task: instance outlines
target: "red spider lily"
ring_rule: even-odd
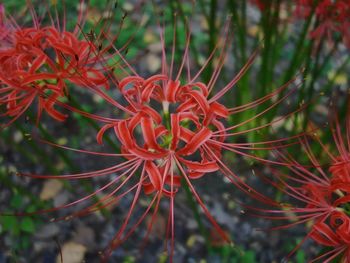
[[[39,21],[41,21],[30,3],[28,5],[32,15],[34,27],[20,27],[13,19],[5,17],[3,5],[0,10],[0,26],[10,29],[2,31],[0,49],[0,104],[4,109],[2,117],[9,116],[12,120],[3,126],[7,126],[18,118],[37,100],[38,104],[37,117],[38,122],[43,111],[47,112],[50,116],[59,121],[63,121],[67,116],[57,110],[53,106],[58,105],[81,114],[103,121],[103,118],[82,112],[60,101],[67,96],[69,85],[77,85],[93,91],[117,107],[121,106],[108,97],[101,88],[109,89],[108,76],[114,65],[107,66],[105,62],[113,56],[108,54],[113,45],[102,46],[101,35],[109,33],[109,25],[103,23],[100,36],[92,38],[80,33],[85,21],[84,3],[81,0],[77,23],[74,29],[70,31],[66,30],[65,20],[53,19],[49,11],[48,16],[51,21],[51,26],[42,26]],[[113,41],[117,36],[113,36]]]
[[[109,129],[113,129],[116,139],[121,144],[121,153],[111,154],[79,150],[49,143],[58,147],[94,155],[124,157],[125,161],[111,167],[91,172],[58,176],[25,174],[20,175],[36,178],[81,179],[113,175],[113,179],[94,192],[69,204],[35,213],[42,213],[63,209],[88,200],[104,191],[110,191],[97,202],[77,212],[70,214],[68,218],[85,215],[115,204],[128,194],[133,195],[129,210],[120,227],[105,253],[105,261],[109,258],[110,254],[127,239],[144,220],[149,215],[151,219],[148,225],[145,240],[147,240],[159,209],[161,200],[169,200],[169,214],[166,240],[171,240],[170,249],[170,262],[174,253],[175,225],[175,198],[182,185],[188,187],[207,217],[224,241],[230,242],[226,232],[218,225],[199,195],[192,182],[211,173],[219,171],[239,189],[269,204],[275,203],[250,187],[228,167],[222,159],[222,153],[226,150],[248,157],[267,162],[275,162],[262,159],[248,152],[252,150],[269,150],[281,147],[287,147],[289,138],[252,143],[231,143],[226,141],[230,138],[263,129],[290,116],[294,112],[265,124],[245,130],[235,131],[262,116],[272,109],[292,93],[294,89],[272,103],[265,109],[249,119],[231,126],[227,125],[228,118],[240,112],[251,109],[268,102],[287,89],[294,79],[270,94],[245,105],[227,109],[219,99],[232,89],[252,64],[258,52],[253,53],[241,71],[224,86],[220,87],[217,82],[225,62],[230,41],[227,22],[224,31],[224,37],[217,45],[207,60],[195,75],[191,74],[189,53],[190,33],[187,34],[185,50],[176,74],[174,68],[174,56],[176,39],[174,39],[170,64],[167,60],[163,28],[160,29],[160,39],[163,47],[161,73],[147,78],[140,77],[117,49],[114,50],[128,67],[125,71],[128,75],[117,81],[112,79],[120,92],[122,101],[128,105],[120,107],[122,115],[120,119],[109,122],[103,126],[97,135],[97,140],[101,145],[104,135]],[[219,62],[207,84],[198,80],[204,69],[219,51]],[[150,197],[148,205],[137,219],[132,216],[142,195]],[[185,68],[188,73],[182,76]],[[215,88],[219,91],[214,93]]]
[[[314,224],[309,236],[319,244],[328,247],[333,248],[319,257],[314,261],[322,259],[322,262],[330,262],[336,258],[341,255],[341,262],[350,262],[350,219],[349,215],[343,212],[337,211],[331,215],[328,223],[321,221],[317,222]],[[327,260],[323,261],[325,257]]]
[[[259,209],[248,207],[253,211],[264,212],[268,212],[270,216],[262,216],[268,218],[289,220],[291,219],[297,221],[281,226],[274,228],[279,229],[290,227],[300,223],[312,222],[312,228],[305,238],[310,238],[320,245],[328,247],[328,252],[322,254],[311,262],[322,260],[322,262],[329,262],[339,256],[346,262],[349,262],[350,248],[350,219],[349,215],[350,187],[349,181],[350,169],[349,155],[350,151],[350,115],[347,115],[346,122],[345,137],[338,118],[331,122],[334,127],[332,127],[333,140],[338,153],[335,156],[326,145],[324,145],[318,137],[314,137],[321,146],[328,159],[328,165],[322,165],[317,157],[313,154],[310,142],[303,140],[301,142],[304,147],[306,154],[311,162],[311,166],[302,165],[289,154],[281,151],[277,151],[280,160],[286,163],[291,163],[288,167],[288,173],[272,168],[273,174],[277,179],[278,183],[266,178],[265,179],[295,201],[302,204],[296,206],[282,203],[278,205],[280,209]],[[285,214],[286,210],[294,215],[292,219],[290,214]],[[300,247],[300,243],[291,253]]]
[[[346,0],[335,0],[337,1],[327,0],[316,1],[310,0],[299,0],[297,4],[296,11],[296,15],[303,17],[308,17],[314,9],[317,21],[317,25],[314,30],[310,33],[310,37],[315,39],[319,41],[320,40],[325,37],[331,42],[333,38],[333,34],[336,32],[339,33],[342,37],[345,45],[349,46],[349,31],[348,27],[350,20],[350,2]]]

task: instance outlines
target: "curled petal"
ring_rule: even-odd
[[[215,101],[216,102],[211,103],[210,106],[211,111],[212,111],[217,115],[221,117],[226,118],[229,116],[229,112],[227,108],[221,104]]]
[[[211,137],[212,133],[210,129],[206,127],[203,127],[202,129],[195,134],[187,144],[187,145],[180,150],[178,152],[179,155],[190,155],[192,154]]]
[[[180,87],[180,81],[175,81],[169,80],[166,87],[165,88],[165,97],[166,101],[171,102],[176,102],[176,94],[178,91]]]
[[[207,97],[208,95],[208,88],[204,83],[200,82],[196,82],[188,85],[192,90],[194,86],[195,87],[201,88],[200,89],[200,90],[204,97]]]
[[[335,246],[339,245],[338,238],[337,236],[332,230],[329,226],[322,222],[318,222],[313,226],[313,230],[310,236],[317,242],[323,245],[328,246]]]
[[[143,189],[146,195],[149,195],[156,191],[156,190],[152,183],[143,183]]]
[[[200,92],[196,90],[194,90],[189,92],[189,96],[190,94],[198,104],[202,110],[205,115],[208,111],[209,112],[210,107],[208,102],[206,98]]]
[[[144,105],[141,110],[141,112],[146,114],[151,118],[158,124],[160,124],[162,122],[162,118],[159,113],[150,107],[145,105]]]
[[[120,121],[122,122],[118,122],[117,126],[115,126],[115,132],[119,139],[125,147],[130,149],[134,147],[134,141],[128,127],[127,121]]]
[[[158,144],[156,140],[155,132],[153,122],[151,118],[141,118],[141,126],[142,132],[145,142],[147,145],[149,147],[155,150],[159,151],[163,151],[163,150]]]
[[[167,152],[165,151],[160,153],[152,152],[148,151],[137,146],[133,147],[135,148],[130,148],[129,151],[138,157],[145,160],[155,160],[163,158],[167,155]]]
[[[214,161],[207,161],[201,162],[189,161],[182,158],[180,160],[186,165],[189,170],[202,173],[208,173],[217,171],[219,168],[218,164]]]
[[[188,177],[191,179],[195,179],[193,180],[199,179],[205,175],[205,173],[203,172],[188,172]]]
[[[124,88],[129,84],[135,82],[141,82],[145,81],[140,77],[136,76],[131,76],[124,78],[119,84],[119,88],[122,93],[124,92]]]
[[[162,178],[158,168],[152,161],[147,161],[145,165],[145,168],[149,178],[153,186],[157,191],[161,190],[162,184]]]
[[[105,125],[98,131],[98,132],[96,136],[96,139],[99,144],[102,144],[103,142],[103,136],[106,131],[111,128],[117,125],[117,123],[110,123]]]

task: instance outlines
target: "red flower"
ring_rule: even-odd
[[[97,140],[101,145],[105,133],[110,129],[114,130],[115,140],[122,146],[119,154],[111,154],[74,150],[96,155],[124,157],[125,161],[108,168],[90,172],[69,175],[55,176],[24,174],[20,175],[36,178],[48,178],[71,179],[94,178],[110,174],[118,173],[110,182],[89,195],[66,205],[41,212],[46,212],[65,208],[87,200],[103,191],[110,190],[108,194],[96,203],[69,216],[73,217],[88,214],[104,207],[110,206],[129,194],[133,195],[128,212],[105,254],[106,261],[113,250],[126,240],[144,220],[147,215],[151,214],[152,219],[147,227],[146,240],[151,230],[161,201],[165,196],[169,202],[169,215],[167,227],[167,240],[171,239],[170,254],[171,261],[174,252],[175,226],[175,213],[174,200],[181,187],[181,180],[190,190],[200,206],[223,240],[230,242],[226,232],[218,225],[200,197],[194,186],[193,181],[214,172],[219,171],[239,189],[267,203],[275,203],[250,187],[225,164],[222,154],[226,150],[244,156],[267,162],[268,161],[249,153],[250,150],[270,150],[275,148],[284,147],[289,138],[253,143],[235,143],[225,142],[228,138],[263,129],[293,114],[294,112],[263,125],[238,131],[238,129],[262,116],[290,95],[294,90],[288,92],[265,109],[249,119],[231,126],[227,124],[229,117],[246,110],[252,109],[267,102],[288,87],[292,80],[272,93],[245,105],[229,108],[220,103],[220,98],[232,89],[254,61],[257,51],[252,55],[241,71],[224,86],[220,87],[217,82],[223,67],[229,44],[228,21],[224,29],[225,35],[221,49],[219,43],[197,74],[192,75],[189,63],[190,34],[187,35],[185,50],[176,74],[174,68],[174,45],[172,50],[171,63],[167,63],[163,28],[160,37],[163,48],[161,73],[147,78],[140,77],[118,50],[115,51],[128,68],[129,74],[116,82],[125,107],[118,103],[121,115],[119,119],[109,122],[103,126],[97,135]],[[198,80],[201,74],[218,50],[220,50],[219,62],[207,84]],[[138,218],[131,220],[139,200],[143,194],[151,197],[147,206]],[[187,73],[182,76],[185,68]],[[70,148],[55,145],[66,149]],[[214,93],[215,88],[218,92]]]
[[[327,0],[316,1],[310,0],[299,0],[297,4],[296,11],[297,15],[305,18],[311,15],[312,10],[314,10],[317,20],[317,24],[313,31],[310,33],[310,37],[315,39],[319,41],[325,37],[331,42],[333,38],[333,34],[336,32],[339,33],[342,37],[345,45],[349,46],[349,29],[347,26],[350,22],[350,2],[347,0],[335,0],[337,1]]]
[[[37,116],[38,122],[43,111],[47,112],[50,116],[59,121],[63,121],[67,116],[54,108],[55,103],[74,111],[72,107],[64,105],[60,100],[68,95],[68,84],[74,84],[90,89],[104,97],[101,87],[108,88],[108,80],[105,75],[109,68],[104,66],[106,48],[102,50],[91,41],[77,39],[80,35],[78,25],[72,33],[60,27],[58,21],[51,26],[47,27],[42,27],[36,19],[36,15],[33,10],[34,27],[27,27],[21,28],[4,19],[4,14],[0,11],[0,25],[11,27],[11,32],[3,31],[4,35],[0,38],[1,42],[0,49],[0,104],[6,109],[0,116],[7,116],[12,119],[7,126],[18,118],[37,100],[38,105]],[[78,24],[83,19],[80,14]]]
[[[309,235],[313,240],[322,245],[327,247],[331,247],[331,250],[323,254],[314,260],[322,260],[322,262],[330,262],[341,255],[341,262],[350,262],[350,219],[349,215],[341,211],[335,211],[330,217],[328,221],[324,220],[319,221],[314,224],[311,231]]]
[[[322,260],[322,262],[329,262],[339,256],[347,263],[350,259],[350,212],[349,208],[350,196],[350,147],[350,115],[348,114],[346,118],[346,129],[342,129],[338,119],[331,121],[333,127],[331,129],[337,154],[333,154],[327,145],[322,143],[318,137],[314,137],[321,146],[330,164],[326,166],[330,169],[325,169],[325,165],[321,164],[320,159],[313,154],[311,145],[306,139],[301,141],[304,148],[304,152],[309,159],[311,164],[307,166],[300,163],[294,159],[291,155],[281,151],[275,151],[282,162],[288,163],[288,173],[281,172],[279,169],[272,168],[274,177],[278,180],[278,183],[268,179],[267,180],[283,192],[283,193],[296,201],[300,205],[292,205],[290,199],[287,204],[283,203],[278,205],[280,209],[257,209],[249,206],[251,210],[270,214],[266,218],[290,220],[297,220],[294,222],[274,228],[279,229],[290,227],[300,223],[312,222],[312,228],[305,238],[310,238],[320,245],[330,247],[329,251],[322,254],[311,262]],[[289,214],[284,214],[286,210],[294,214],[292,218]],[[300,247],[300,243],[291,253]],[[342,134],[343,130],[345,135]]]

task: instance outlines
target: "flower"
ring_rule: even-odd
[[[67,216],[56,220],[85,215],[115,204],[128,195],[132,196],[127,213],[104,255],[105,262],[109,258],[112,252],[132,235],[138,226],[145,222],[148,215],[152,218],[147,225],[146,241],[152,228],[162,200],[169,201],[169,212],[166,241],[170,240],[169,253],[171,262],[174,254],[175,226],[175,198],[182,187],[188,188],[210,222],[224,241],[230,242],[228,235],[217,223],[194,186],[193,181],[215,172],[221,172],[225,178],[242,191],[267,203],[275,203],[253,189],[231,170],[223,159],[223,153],[227,151],[266,162],[270,162],[249,152],[259,150],[268,152],[275,148],[286,147],[291,138],[287,138],[250,143],[235,143],[227,141],[231,138],[264,129],[292,115],[295,111],[266,123],[244,130],[244,126],[263,116],[295,91],[295,88],[281,95],[295,79],[293,79],[270,94],[244,105],[232,108],[226,107],[220,99],[231,90],[250,67],[258,53],[254,52],[237,75],[221,87],[218,82],[225,60],[230,42],[229,20],[223,30],[223,35],[209,57],[194,75],[191,71],[189,54],[190,50],[190,31],[186,34],[185,47],[181,60],[175,72],[175,49],[176,38],[174,38],[171,56],[167,56],[164,34],[164,28],[160,28],[160,41],[162,45],[162,63],[161,72],[146,78],[140,76],[120,52],[116,48],[115,53],[125,63],[124,76],[109,80],[118,87],[120,103],[115,102],[119,110],[118,119],[106,121],[96,136],[98,144],[102,144],[105,133],[113,130],[113,141],[120,146],[120,152],[112,154],[73,149],[46,142],[57,147],[98,156],[125,158],[114,166],[95,171],[57,176],[19,173],[18,175],[41,179],[52,178],[71,180],[102,177],[111,174],[111,178],[107,183],[90,194],[75,201],[62,206],[37,212],[37,213],[50,212],[68,207],[87,201],[103,192],[109,192],[97,202]],[[240,112],[254,109],[270,102],[269,106],[252,117],[234,125],[228,124],[229,118]],[[207,83],[198,80],[201,75],[219,52],[218,62]],[[148,205],[140,212],[141,208],[137,208],[142,195],[147,197]],[[281,94],[279,99],[271,100]],[[304,106],[297,110],[303,110]]]
[[[108,97],[102,91],[102,87],[108,89],[109,85],[107,76],[112,67],[104,65],[109,56],[104,55],[112,46],[102,48],[101,44],[96,43],[85,36],[83,40],[79,39],[81,35],[80,29],[83,25],[83,9],[81,5],[77,25],[71,32],[65,28],[65,21],[53,21],[51,26],[42,26],[32,6],[28,4],[32,11],[33,27],[20,27],[10,20],[5,18],[3,5],[0,9],[0,26],[4,27],[0,40],[0,104],[4,109],[2,117],[6,116],[12,118],[5,127],[17,119],[36,101],[38,102],[37,119],[38,122],[44,110],[57,121],[64,121],[67,116],[54,108],[56,104],[80,113],[85,113],[59,101],[67,96],[69,86],[76,85],[92,90],[104,98]]]
[[[346,129],[343,129],[337,117],[331,121],[333,127],[331,129],[337,154],[332,153],[328,145],[324,145],[315,133],[314,139],[318,142],[326,156],[327,161],[327,165],[321,164],[320,157],[316,157],[312,151],[312,146],[306,138],[300,141],[304,148],[304,152],[310,162],[308,165],[302,164],[295,159],[289,154],[284,151],[276,151],[277,155],[282,162],[289,163],[287,172],[283,172],[279,169],[271,168],[273,177],[277,179],[278,183],[268,179],[269,182],[283,192],[288,201],[287,203],[281,203],[277,205],[278,209],[259,209],[248,207],[253,211],[268,213],[268,216],[263,215],[263,217],[280,220],[293,220],[294,222],[274,228],[279,229],[291,227],[297,224],[301,224],[307,222],[311,223],[311,229],[302,242],[307,238],[314,240],[318,244],[327,247],[327,252],[323,253],[311,261],[330,262],[336,258],[341,256],[343,262],[348,262],[350,259],[350,212],[349,208],[350,194],[350,167],[349,156],[350,150],[349,146],[350,138],[350,115],[346,116]],[[290,254],[289,256],[302,245],[300,243]],[[294,202],[299,205],[293,205]],[[336,116],[336,112],[332,115]],[[343,130],[345,135],[342,134]]]
[[[350,20],[350,5],[349,1],[345,0],[335,0],[337,1],[327,0],[316,1],[310,0],[298,0],[296,8],[296,14],[301,17],[305,18],[312,14],[311,12],[315,13],[317,21],[316,25],[312,32],[310,33],[310,37],[319,41],[320,40],[325,37],[330,41],[332,41],[334,33],[338,33],[343,39],[345,45],[349,47],[348,42],[349,36],[349,32],[348,27]]]

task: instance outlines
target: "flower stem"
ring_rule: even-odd
[[[182,178],[181,183],[181,187],[185,189],[187,201],[188,205],[189,204],[194,215],[194,217],[198,225],[199,230],[201,234],[205,239],[205,243],[208,250],[208,251],[211,250],[211,246],[208,238],[208,234],[201,219],[200,213],[196,202],[195,201],[193,197],[193,195],[188,185],[185,180],[185,179]]]

